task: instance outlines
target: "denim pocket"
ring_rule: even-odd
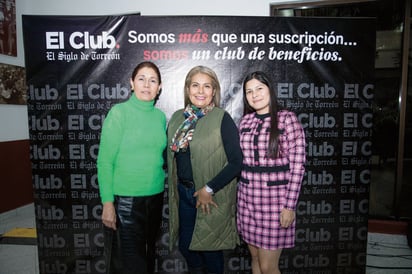
[[[181,184],[178,184],[179,200],[195,207],[196,205],[196,198],[194,197],[193,196],[195,192],[195,191],[194,187],[190,188],[188,188]]]

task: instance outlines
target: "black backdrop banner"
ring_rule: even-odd
[[[113,104],[126,100],[130,94],[129,78],[135,65],[144,60],[154,61],[162,72],[163,89],[157,106],[165,112],[168,119],[175,110],[183,107],[183,84],[186,73],[195,65],[207,65],[216,71],[222,86],[222,105],[238,123],[242,114],[242,80],[247,73],[256,70],[266,71],[274,79],[279,99],[284,106],[296,112],[305,130],[307,138],[307,168],[297,209],[296,247],[283,252],[280,264],[283,273],[364,273],[366,260],[367,228],[370,174],[373,85],[375,43],[375,24],[372,18],[307,18],[202,16],[164,17],[147,17],[136,15],[112,16],[40,16],[24,15],[23,30],[28,90],[28,114],[37,228],[40,273],[104,273],[105,267],[102,224],[100,218],[102,208],[99,197],[96,164],[101,126],[106,114]],[[161,273],[184,273],[188,268],[178,251],[169,252],[167,244],[168,232],[167,197],[165,193],[162,230],[157,248],[156,272]],[[227,273],[251,273],[251,262],[246,246],[243,244],[234,250],[225,252]]]

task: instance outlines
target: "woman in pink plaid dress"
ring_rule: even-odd
[[[243,152],[243,165],[238,189],[237,222],[238,230],[242,238],[248,245],[252,259],[252,268],[253,274],[279,273],[279,259],[283,248],[292,248],[295,243],[295,209],[300,192],[306,158],[304,131],[294,112],[280,109],[275,91],[269,78],[265,73],[259,71],[248,74],[243,83],[244,107],[244,116],[239,125],[241,147]]]

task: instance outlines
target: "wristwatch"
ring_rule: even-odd
[[[213,195],[214,193],[212,188],[211,188],[207,185],[205,185],[205,189],[209,194]]]

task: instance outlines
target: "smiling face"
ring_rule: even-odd
[[[159,93],[161,88],[160,80],[155,70],[149,67],[141,67],[134,78],[130,80],[130,83],[135,95],[139,100],[144,101],[150,101],[154,100]]]
[[[249,105],[255,110],[257,114],[265,114],[269,113],[270,103],[270,94],[269,87],[256,79],[252,79],[247,82],[246,81],[245,90],[246,99]]]
[[[203,108],[207,106],[212,102],[214,95],[215,91],[212,84],[212,79],[206,74],[201,73],[197,73],[192,77],[187,91],[190,102],[195,106],[199,108]]]

